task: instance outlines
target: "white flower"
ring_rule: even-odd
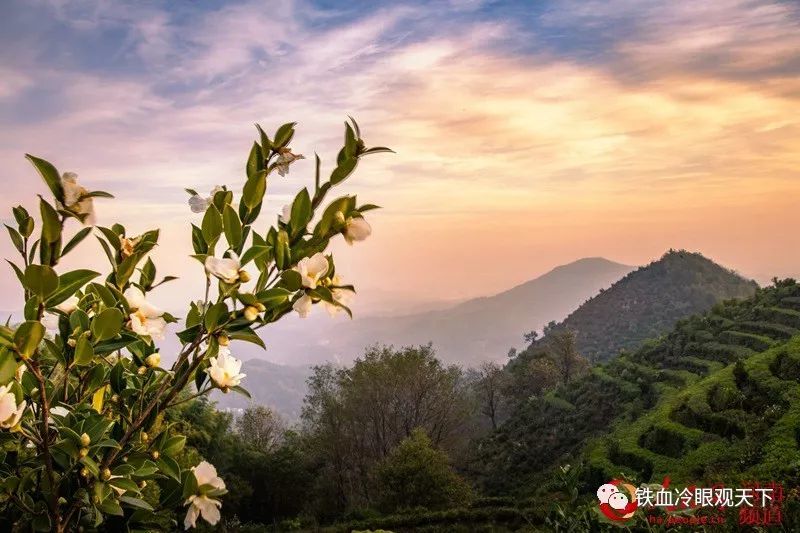
[[[211,525],[216,525],[220,518],[219,508],[221,507],[221,502],[217,500],[204,495],[192,495],[187,500],[186,504],[190,505],[184,521],[184,526],[186,530],[196,527],[196,519],[200,516]]]
[[[291,216],[291,206],[289,205],[284,205],[282,208],[281,213],[279,216],[279,221],[284,224],[288,224],[290,220]]]
[[[337,288],[332,288],[331,291],[334,301],[346,306],[348,305],[355,293],[351,289]],[[341,307],[331,303],[323,301],[326,310],[331,317],[333,317],[341,311],[343,311]],[[337,274],[331,281],[334,286],[343,284],[338,275]]]
[[[276,168],[280,176],[285,176],[289,171],[289,165],[295,161],[301,159],[305,159],[303,155],[299,154],[293,154],[289,148],[283,148],[276,161]]]
[[[367,221],[363,217],[359,216],[360,217],[351,217],[347,219],[344,231],[344,237],[348,244],[352,245],[353,242],[362,241],[371,235],[371,227]]]
[[[79,301],[80,301],[78,297],[74,295],[72,295],[64,301],[56,306],[54,307],[58,310],[66,314],[70,314],[77,309]]]
[[[229,348],[222,346],[219,350],[217,357],[213,357],[209,359],[210,365],[206,370],[210,377],[218,387],[224,390],[239,385],[246,374],[240,373],[242,361],[237,359],[232,356]]]
[[[64,207],[73,213],[83,216],[83,223],[86,225],[94,225],[95,221],[95,215],[92,197],[80,199],[89,192],[77,183],[77,174],[72,172],[67,172],[62,175],[61,182],[64,194]]]
[[[210,196],[206,198],[203,197],[198,194],[193,195],[189,198],[188,202],[192,212],[197,213],[203,213],[211,204],[216,193],[225,189],[221,188],[223,187],[217,186],[210,192]]]
[[[298,263],[294,270],[301,274],[302,286],[311,289],[315,289],[318,283],[325,275],[328,271],[329,265],[327,258],[320,251],[312,256],[301,259]]]
[[[302,318],[306,318],[312,310],[313,301],[311,297],[304,293],[297,301],[295,301],[292,307],[299,315]]]
[[[8,429],[12,428],[18,424],[27,406],[25,400],[18,404],[16,402],[16,398],[9,384],[0,387],[0,428]]]
[[[221,502],[205,494],[204,486],[212,488],[209,490],[224,490],[225,486],[224,481],[218,477],[215,467],[206,461],[202,461],[200,464],[192,468],[200,493],[191,496],[186,500],[185,504],[190,506],[184,521],[184,527],[187,529],[195,527],[197,518],[201,516],[205,520],[212,525],[216,525],[220,518],[219,508],[221,507]]]
[[[143,292],[135,286],[131,286],[125,291],[124,295],[131,310],[129,326],[135,333],[157,339],[163,339],[166,326],[166,322],[163,316],[164,312],[151,304],[146,300]]]
[[[24,374],[27,369],[26,364],[22,363],[17,369],[15,373],[15,379],[17,382],[21,382],[23,374]]]
[[[232,284],[239,280],[241,267],[239,259],[235,254],[230,258],[219,258],[212,256],[207,257],[205,261],[205,268],[208,273],[218,278],[227,283]]]

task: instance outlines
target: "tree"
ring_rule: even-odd
[[[465,422],[469,414],[469,391],[460,368],[453,366],[444,366],[435,356],[431,345],[398,349],[373,346],[349,368],[335,368],[329,365],[317,367],[309,382],[309,393],[305,400],[303,419],[326,471],[323,481],[331,484],[323,492],[336,494],[336,508],[340,510],[349,507],[368,505],[374,502],[375,485],[372,473],[374,467],[417,428],[423,428],[437,448],[452,451],[466,444]]]
[[[561,384],[569,384],[574,378],[587,370],[589,366],[588,361],[578,353],[576,346],[576,338],[574,333],[570,330],[556,330],[551,332],[547,338],[546,348],[546,352],[556,367]]]
[[[247,408],[241,416],[237,418],[235,423],[237,431],[246,443],[255,448],[262,451],[269,452],[273,450],[280,442],[286,427],[285,423],[280,416],[267,407],[259,405],[255,405]]]
[[[475,388],[478,398],[480,412],[484,415],[489,418],[493,430],[496,430],[501,406],[503,399],[502,392],[505,387],[505,374],[502,367],[493,362],[485,362],[479,367]]]
[[[287,174],[293,161],[303,158],[288,147],[295,133],[294,123],[284,124],[270,138],[260,127],[245,166],[246,181],[235,205],[233,191],[219,186],[207,198],[188,188],[190,210],[203,215],[201,224],[190,227],[194,256],[203,267],[204,300],[191,303],[178,336],[181,347],[170,368],[163,368],[157,341],[163,338],[167,324],[179,321],[150,303],[148,294],[175,276],[157,277],[156,266],[149,254],[159,240],[158,228],[135,235],[119,224],[96,228],[96,236],[111,267],[105,275],[87,268],[66,271],[59,263],[94,230],[94,198],[111,198],[109,193],[82,188],[73,172],[61,174],[46,160],[28,155],[53,197],[39,197],[39,222],[21,205],[12,209],[16,227],[6,226],[20,259],[11,265],[22,286],[24,321],[16,327],[0,326],[0,442],[3,446],[0,483],[6,490],[0,506],[2,522],[21,530],[71,531],[81,528],[175,530],[178,511],[188,505],[183,525],[193,527],[199,518],[216,524],[226,486],[211,463],[187,464],[186,436],[171,426],[166,415],[174,406],[216,390],[243,392],[241,362],[230,354],[233,340],[264,345],[257,331],[294,311],[305,317],[315,303],[349,312],[342,297],[354,287],[340,284],[332,256],[324,253],[332,239],[342,236],[350,243],[365,239],[371,231],[363,215],[376,205],[357,205],[355,195],[336,198],[323,207],[328,193],[352,173],[361,157],[388,149],[366,147],[354,120],[345,126],[345,143],[327,180],[317,172],[312,189],[302,188],[280,218],[262,234],[255,230],[269,179]],[[69,222],[87,225],[69,236]],[[191,384],[196,392],[186,396]]]
[[[381,508],[386,512],[422,507],[432,510],[436,510],[464,504],[470,499],[471,491],[466,482],[451,469],[447,454],[434,448],[430,439],[422,429],[417,428],[406,438],[378,465],[376,470],[379,489],[378,501]]]

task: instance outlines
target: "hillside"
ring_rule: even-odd
[[[792,279],[758,291],[751,299],[716,304],[710,312],[681,321],[668,335],[648,343],[632,355],[623,355],[606,364],[594,367],[587,375],[545,396],[529,400],[493,435],[477,447],[475,468],[489,492],[533,493],[555,465],[575,460],[580,453],[588,464],[587,487],[595,486],[622,472],[641,482],[660,479],[668,474],[676,481],[726,481],[748,479],[773,479],[796,483],[800,424],[800,286]]]
[[[332,320],[326,316],[311,317],[313,328],[308,328],[309,324],[290,320],[269,328],[267,344],[273,360],[311,364],[329,360],[347,362],[362,354],[365,347],[376,343],[402,345],[434,343],[439,359],[473,366],[487,360],[504,359],[510,347],[521,344],[524,333],[533,329],[540,329],[550,321],[561,319],[589,298],[618,280],[633,268],[600,258],[586,258],[556,268],[537,278],[492,296],[473,299],[445,309],[394,317],[359,317],[357,302],[354,308],[356,318],[351,321],[341,319]]]
[[[592,362],[608,361],[622,350],[635,350],[647,339],[654,338],[670,330],[679,319],[708,310],[717,302],[733,298],[748,298],[758,288],[756,283],[720,266],[698,253],[671,250],[658,260],[632,272],[583,304],[554,328],[569,329],[575,333],[579,352]]]
[[[268,406],[275,410],[284,418],[291,422],[299,419],[303,399],[306,393],[306,380],[311,374],[311,368],[307,366],[291,366],[275,364],[264,360],[252,359],[243,362],[243,370],[247,375],[247,389],[252,397],[252,401],[239,394],[231,393],[223,394],[215,390],[210,399],[217,402],[218,409],[240,409],[245,408],[252,403]]]

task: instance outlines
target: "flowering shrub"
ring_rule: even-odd
[[[331,239],[341,235],[350,243],[365,239],[372,230],[362,214],[377,206],[357,204],[355,196],[342,196],[321,207],[331,189],[348,178],[363,155],[388,151],[382,147],[366,149],[355,121],[346,124],[344,145],[329,179],[322,181],[317,157],[314,189],[303,188],[271,227],[262,233],[255,227],[271,174],[286,175],[301,155],[292,153],[288,146],[294,134],[294,123],[282,125],[270,139],[260,127],[246,164],[246,180],[236,206],[233,191],[217,186],[207,198],[188,188],[190,211],[203,214],[201,224],[192,226],[193,257],[204,267],[205,299],[191,303],[177,337],[182,347],[170,368],[163,368],[157,341],[164,338],[166,326],[179,320],[148,301],[149,293],[175,277],[157,278],[156,266],[148,254],[158,244],[158,229],[131,236],[121,224],[94,227],[94,198],[111,198],[108,193],[83,189],[74,173],[59,174],[54,166],[41,158],[27,156],[50,189],[52,200],[40,197],[38,222],[21,206],[13,208],[16,227],[6,226],[21,260],[11,263],[24,292],[24,321],[17,326],[0,326],[0,515],[5,523],[16,523],[16,529],[63,532],[81,529],[132,530],[176,530],[176,511],[184,509],[183,527],[194,527],[199,517],[215,525],[226,486],[212,465],[204,461],[188,470],[179,465],[186,439],[166,423],[163,412],[181,401],[218,389],[244,393],[240,361],[232,355],[233,340],[264,345],[256,330],[294,311],[305,317],[316,303],[350,313],[345,301],[355,290],[339,280],[332,256],[324,254]],[[94,232],[111,266],[107,276],[88,269],[61,271],[58,261]],[[67,239],[71,218],[85,225]]]

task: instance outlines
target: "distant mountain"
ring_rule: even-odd
[[[311,375],[311,366],[292,366],[275,364],[264,360],[250,359],[243,363],[243,372],[247,374],[244,384],[251,395],[252,400],[235,393],[222,394],[218,391],[214,392],[211,399],[217,402],[218,408],[223,409],[242,409],[253,403],[271,407],[290,422],[299,419],[303,399],[306,393],[306,379]]]
[[[567,328],[575,332],[578,351],[591,361],[605,361],[615,356],[622,350],[635,350],[647,339],[658,337],[671,329],[677,321],[688,316],[706,311],[718,302],[735,298],[747,298],[753,295],[758,287],[756,282],[744,278],[697,253],[670,250],[662,258],[632,272],[582,305],[554,328],[559,329]]]
[[[316,330],[316,343],[312,347],[306,344],[313,330],[307,330],[302,334],[292,335],[293,347],[281,342],[278,328],[272,328],[273,349],[292,350],[298,354],[296,360],[314,355],[316,360],[336,360],[347,362],[363,353],[364,347],[377,343],[398,345],[421,344],[432,342],[440,359],[473,366],[487,360],[504,358],[509,348],[520,343],[525,332],[541,328],[549,322],[563,317],[587,299],[631,271],[633,267],[598,258],[586,258],[556,268],[537,278],[493,296],[476,298],[445,309],[397,317],[381,317],[357,318],[351,322],[336,321],[325,331]]]

